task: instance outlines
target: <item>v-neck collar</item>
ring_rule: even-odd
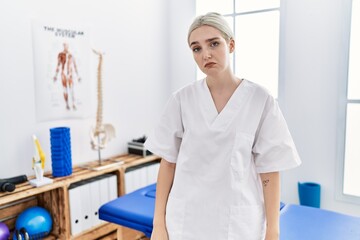
[[[204,96],[203,101],[205,113],[205,117],[207,121],[212,128],[225,128],[231,123],[233,119],[239,112],[240,108],[244,101],[244,99],[249,91],[247,87],[247,82],[244,78],[242,81],[237,87],[222,110],[218,113],[215,103],[213,99],[209,88],[206,82],[205,77],[202,81],[202,87]]]

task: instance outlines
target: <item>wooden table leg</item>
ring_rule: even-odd
[[[117,230],[117,240],[123,240],[123,228],[122,227],[118,227]]]

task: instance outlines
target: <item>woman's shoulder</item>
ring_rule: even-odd
[[[202,85],[204,81],[204,79],[200,79],[189,83],[180,88],[173,92],[174,97],[175,96],[178,96],[187,95],[195,92],[199,90],[199,89]]]
[[[270,98],[272,99],[274,98],[270,91],[268,89],[261,85],[255,82],[251,81],[247,79],[243,79],[243,81],[247,87],[247,88],[252,89],[250,90],[254,93],[253,96],[256,97],[261,97],[266,99]]]

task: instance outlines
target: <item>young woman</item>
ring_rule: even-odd
[[[168,102],[159,124],[145,143],[149,150],[162,157],[158,178],[152,240],[206,240],[279,240],[279,220],[280,186],[279,171],[295,167],[301,163],[285,121],[276,101],[265,89],[252,82],[235,76],[230,65],[230,55],[235,51],[235,40],[231,30],[223,17],[216,13],[209,13],[195,19],[189,30],[188,42],[194,58],[200,69],[206,74],[206,78],[192,83],[175,92]]]

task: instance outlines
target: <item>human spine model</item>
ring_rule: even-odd
[[[100,51],[93,50],[94,53],[99,56],[99,60],[97,72],[97,96],[98,104],[97,109],[96,124],[95,128],[92,128],[90,133],[91,139],[91,143],[92,149],[97,150],[104,149],[106,146],[108,141],[115,137],[115,128],[110,124],[103,124],[102,121],[103,108],[102,93],[102,67],[103,55]]]

